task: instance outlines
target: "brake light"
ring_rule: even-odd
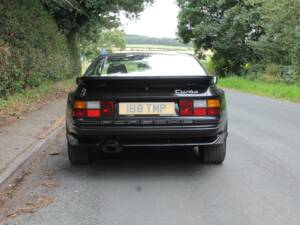
[[[100,109],[88,109],[87,112],[87,117],[90,118],[97,118],[101,116],[101,112]]]
[[[73,112],[73,117],[76,118],[83,118],[87,116],[87,113],[85,109],[74,109]]]
[[[208,108],[207,113],[209,116],[216,116],[220,115],[220,108]]]
[[[112,101],[101,101],[101,109],[102,115],[107,117],[109,116],[113,116],[114,114],[114,102]]]
[[[194,111],[193,106],[193,101],[191,100],[181,100],[180,103],[180,115],[183,116],[193,116]]]
[[[183,116],[216,116],[220,115],[221,111],[221,104],[219,99],[210,99],[208,100],[180,100],[179,104],[180,108],[180,115]]]
[[[76,101],[74,102],[73,111],[73,117],[76,118],[97,118],[104,117],[113,116],[114,112],[114,102],[112,101]]]

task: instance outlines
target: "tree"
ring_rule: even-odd
[[[117,14],[121,11],[136,15],[144,9],[144,3],[151,3],[153,0],[141,0],[139,1],[131,0],[60,0],[41,0],[45,6],[54,16],[60,29],[66,36],[69,44],[70,52],[73,57],[73,62],[77,74],[79,74],[81,69],[80,66],[80,55],[77,43],[77,38],[78,34],[90,36],[97,30],[99,26],[102,28],[109,27],[116,24],[117,18]]]
[[[126,45],[124,32],[117,29],[113,29],[111,30],[101,30],[94,36],[96,36],[95,41],[90,39],[84,38],[80,41],[80,48],[81,52],[86,58],[91,60],[97,57],[99,54],[101,48],[107,49],[111,53],[113,49],[117,49],[121,50],[125,49]]]
[[[186,44],[192,40],[197,51],[202,50],[213,50],[214,54],[212,59],[214,64],[216,65],[216,73],[220,75],[225,75],[229,73],[240,73],[244,64],[253,60],[256,56],[250,43],[252,41],[257,40],[263,32],[262,26],[259,22],[261,15],[260,5],[261,4],[244,0],[177,0],[178,4],[181,9],[179,16],[178,34]]]
[[[252,42],[253,46],[258,53],[261,61],[266,64],[271,63],[290,66],[291,65],[295,67],[297,71],[295,71],[296,75],[300,75],[300,28],[299,24],[300,12],[300,0],[263,0],[263,15],[262,21],[264,25],[265,33],[261,37],[258,42]],[[300,76],[297,77],[300,79]]]

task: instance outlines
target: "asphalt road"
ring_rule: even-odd
[[[230,120],[227,158],[223,166],[200,165],[193,151],[151,151],[143,149],[127,151],[115,158],[104,158],[100,155],[94,165],[79,167],[71,167],[67,159],[66,144],[63,134],[48,148],[48,153],[59,153],[59,155],[47,155],[26,180],[22,187],[23,195],[15,200],[13,209],[26,206],[31,201],[40,196],[48,196],[54,199],[54,203],[39,209],[33,213],[21,213],[15,217],[8,220],[8,224],[33,225],[97,225],[194,225],[198,224],[219,225],[269,225],[293,225],[300,224],[300,105],[240,93],[227,90]],[[43,181],[52,181],[54,185],[42,185]]]

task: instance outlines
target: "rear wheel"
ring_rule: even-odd
[[[221,164],[224,162],[226,155],[226,139],[223,144],[211,146],[201,147],[199,148],[199,152],[198,152],[200,159],[202,163],[213,164]]]
[[[68,153],[69,161],[74,165],[82,165],[89,164],[92,162],[93,156],[92,151],[89,149],[84,148],[81,146],[73,146],[68,143]]]

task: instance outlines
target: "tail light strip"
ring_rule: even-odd
[[[109,117],[114,115],[114,102],[112,101],[76,101],[74,102],[73,111],[73,117],[76,118],[92,118]]]
[[[73,118],[90,118],[111,117],[114,115],[115,105],[114,101],[75,101],[73,107]],[[219,99],[210,99],[206,100],[180,100],[179,102],[180,116],[219,116],[221,113],[221,103]]]
[[[206,100],[180,100],[179,104],[180,106],[180,115],[183,116],[219,116],[221,112],[221,104],[219,99],[210,99]]]

